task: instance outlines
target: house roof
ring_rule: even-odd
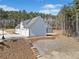
[[[30,27],[34,24],[37,19],[44,19],[40,16],[36,17],[30,20],[31,19],[23,21],[23,25],[26,29],[26,27]]]
[[[31,27],[33,23],[36,23],[34,22],[38,19],[42,19],[42,17],[40,16],[38,16],[32,19],[30,19],[23,21],[19,22],[22,23],[24,28]],[[20,24],[19,24],[15,27],[18,28],[20,27]]]
[[[38,16],[32,19],[30,19],[20,22],[22,23],[24,28],[31,27],[36,21],[36,20],[40,19],[44,19],[40,16]],[[20,24],[19,24],[15,27],[19,28],[20,26]],[[47,23],[46,27],[49,27]],[[45,24],[46,24],[46,23],[45,22]]]
[[[44,19],[40,16],[38,16],[34,18],[27,24],[27,27],[29,27],[33,24],[34,24],[36,20],[40,19]]]
[[[20,28],[20,24],[19,24],[14,28]]]
[[[28,26],[28,25],[31,21],[31,19],[27,19],[29,20],[22,21],[22,23],[25,29],[26,26],[27,28]]]

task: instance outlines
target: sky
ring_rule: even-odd
[[[13,11],[26,10],[28,12],[32,12],[30,11],[34,12],[38,12],[48,14],[57,15],[58,13],[64,5],[68,5],[68,4],[72,3],[72,0],[0,0],[0,8],[3,8],[3,10],[8,11]]]

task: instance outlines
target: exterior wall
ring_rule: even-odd
[[[19,28],[15,28],[15,33],[23,36],[29,36],[29,28],[24,28],[22,21],[21,23],[20,21],[20,27]]]
[[[21,29],[21,34],[24,36],[29,36],[29,29]]]
[[[29,36],[29,28],[25,29],[25,28],[21,29],[15,29],[15,33],[23,36]]]
[[[47,33],[52,33],[53,32],[53,28],[48,28],[47,31]]]
[[[21,29],[15,29],[15,33],[18,34],[19,34],[20,30]]]
[[[43,19],[38,18],[40,19],[36,20],[36,22],[31,26],[30,31],[30,36],[33,36],[38,35],[36,36],[41,35],[45,35],[46,33],[46,28],[47,30],[46,25],[43,20]]]
[[[37,19],[36,19],[34,23],[32,24],[30,28],[24,28],[23,24],[21,23],[20,22],[20,27],[15,29],[15,33],[25,36],[33,36],[46,35],[48,27],[47,29],[47,25],[41,17]]]

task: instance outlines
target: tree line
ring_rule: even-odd
[[[73,3],[69,4],[70,5],[65,5],[61,10],[57,16],[58,20],[60,18],[59,22],[58,23],[61,29],[63,29],[65,34],[69,36],[78,35],[79,35],[79,0],[73,0]]]
[[[45,19],[48,19],[49,15],[50,16],[53,18],[55,18],[55,16],[50,14],[45,14],[37,12],[28,12],[24,10],[20,11],[4,11],[1,7],[0,9],[0,23],[1,21],[0,25],[2,25],[0,27],[4,27],[2,26],[3,24],[1,23],[4,23],[5,27],[8,28],[14,28],[18,23],[19,25],[19,22],[24,20],[31,19],[37,16],[40,16]]]

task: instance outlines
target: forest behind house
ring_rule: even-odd
[[[64,6],[61,10],[57,16],[57,20],[56,24],[57,22],[57,27],[58,29],[62,29],[63,30],[65,35],[70,36],[75,36],[79,35],[79,0],[73,0],[73,2],[69,4]]]
[[[14,27],[18,25],[16,24],[18,24],[22,21],[26,20],[31,19],[37,16],[41,16],[43,18],[47,20],[50,16],[52,19],[55,19],[55,16],[50,14],[45,14],[37,12],[28,12],[24,10],[18,11],[4,11],[4,10],[0,8],[0,23],[1,27],[0,25],[1,28],[5,26],[5,28],[16,28]]]

